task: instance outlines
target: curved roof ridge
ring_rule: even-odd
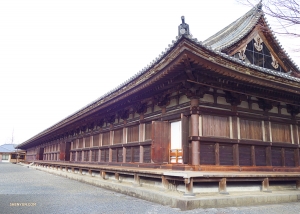
[[[203,42],[205,45],[212,46],[213,49],[221,50],[230,42],[231,45],[233,41],[236,41],[252,30],[257,23],[259,19],[263,14],[263,12],[261,9],[261,3],[259,3],[250,10],[245,14],[230,24],[226,27],[216,33],[204,41]]]

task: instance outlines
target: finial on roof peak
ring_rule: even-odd
[[[258,10],[262,10],[262,5],[263,7],[262,2],[262,0],[260,0],[260,2],[256,5],[258,6],[256,6]]]
[[[183,16],[181,16],[182,23],[179,25],[178,29],[178,33],[179,37],[181,35],[190,35],[189,26],[189,25],[185,23],[185,17]]]

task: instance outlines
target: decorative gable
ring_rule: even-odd
[[[279,57],[270,51],[268,47],[269,46],[267,42],[263,40],[259,34],[257,33],[256,35],[251,38],[247,45],[243,46],[240,48],[233,54],[235,58],[237,58],[246,62],[246,63],[250,63],[264,68],[269,69],[275,70],[281,72],[288,72],[281,67],[278,60],[277,60]]]

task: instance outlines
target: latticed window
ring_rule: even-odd
[[[114,133],[113,144],[119,144],[123,142],[123,129],[117,129],[119,130],[115,130]]]
[[[71,161],[75,161],[76,159],[76,152],[72,152],[71,155]]]
[[[89,161],[89,151],[84,151],[84,160],[82,161]]]
[[[139,141],[139,127],[138,125],[136,126],[132,126],[127,128],[127,142],[135,142]]]
[[[248,63],[250,63],[261,67],[278,71],[283,72],[285,72],[284,71],[278,63],[278,62],[275,58],[271,53],[267,47],[262,41],[259,37],[255,37],[257,38],[251,40],[247,45],[247,46],[243,48],[233,56],[240,59]]]
[[[77,161],[82,161],[82,152],[80,150],[77,154]]]
[[[9,154],[2,154],[2,160],[8,160],[9,158]]]
[[[98,161],[99,151],[100,150],[92,150],[91,159],[92,162],[97,162]]]
[[[110,143],[110,132],[105,132],[107,133],[103,133],[102,141],[102,145],[109,145]]]

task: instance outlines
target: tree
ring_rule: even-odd
[[[278,24],[274,29],[277,34],[289,35],[290,36],[300,37],[300,0],[259,0],[261,1],[255,0],[236,0],[239,2],[243,4],[253,6],[261,2],[264,13],[269,16],[276,19]]]

